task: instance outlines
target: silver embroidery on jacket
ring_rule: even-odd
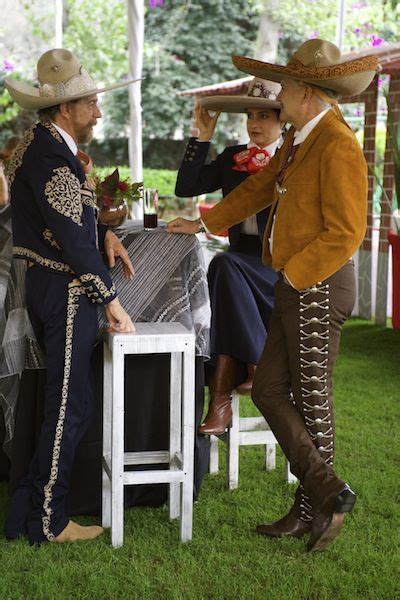
[[[65,166],[53,169],[54,176],[46,183],[45,190],[45,196],[50,205],[59,213],[67,217],[80,226],[82,225],[81,218],[82,214],[81,185],[79,180],[72,172],[69,167]]]

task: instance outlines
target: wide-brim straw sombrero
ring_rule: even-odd
[[[267,110],[270,109],[280,109],[280,105],[276,98],[280,91],[281,87],[278,83],[255,77],[250,83],[246,94],[234,95],[214,95],[201,98],[200,103],[203,108],[214,111],[232,113],[243,113],[251,109]]]
[[[12,97],[20,107],[29,110],[36,110],[53,106],[92,95],[118,89],[140,80],[135,78],[104,87],[98,88],[92,79],[82,66],[80,62],[70,51],[63,49],[53,49],[42,55],[37,64],[38,88],[9,77],[4,80],[6,87]]]
[[[339,48],[331,42],[318,39],[314,39],[304,42],[285,66],[268,63],[242,56],[232,56],[232,62],[240,70],[258,77],[278,82],[285,78],[289,78],[307,83],[333,92],[339,95],[350,96],[357,95],[367,88],[378,70],[378,61],[375,56],[369,55],[348,61],[342,62]]]

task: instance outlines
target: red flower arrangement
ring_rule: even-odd
[[[119,174],[118,168],[101,180],[98,175],[94,175],[95,189],[97,197],[97,203],[100,208],[108,208],[119,205],[125,200],[129,204],[134,201],[138,201],[142,196],[143,186],[142,182],[131,183],[128,179],[121,180]]]

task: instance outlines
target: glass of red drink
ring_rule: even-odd
[[[145,188],[143,191],[143,207],[144,211],[143,222],[145,230],[149,230],[157,228],[158,222],[158,217],[157,213],[158,207],[158,190],[154,189]]]

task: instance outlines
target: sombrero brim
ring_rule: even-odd
[[[40,96],[38,88],[32,86],[9,77],[4,80],[6,87],[11,96],[20,107],[27,110],[37,110],[53,106],[92,95],[114,90],[127,86],[135,82],[141,81],[141,79],[135,79],[122,82],[101,88],[94,88],[75,95],[56,97]]]
[[[234,95],[230,96],[220,95],[214,95],[201,98],[200,103],[203,108],[219,112],[236,113],[243,113],[250,109],[280,109],[280,105],[279,102],[263,98],[250,97],[245,95]]]
[[[319,87],[331,90],[341,95],[352,96],[360,93],[368,87],[377,72],[378,62],[376,56],[367,56],[330,66],[315,68],[302,66],[297,63],[284,66],[272,64],[241,56],[232,56],[232,63],[240,70],[260,78],[281,82],[283,78],[289,78],[306,82]]]

